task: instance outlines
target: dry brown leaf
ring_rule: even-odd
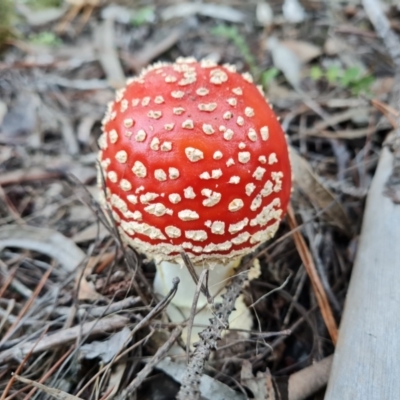
[[[307,161],[303,157],[298,154],[296,150],[291,147],[289,149],[294,182],[309,199],[314,206],[319,209],[324,211],[324,218],[328,224],[337,228],[345,234],[350,235],[352,230],[348,217],[341,205],[337,201],[332,193],[326,188],[322,184],[317,174],[315,174]]]
[[[76,285],[79,289],[78,294],[78,300],[89,300],[93,301],[100,300],[106,300],[105,297],[100,294],[96,291],[94,283],[87,280],[86,277],[92,274],[94,268],[98,261],[99,257],[98,256],[94,257],[91,257],[84,268],[83,272],[78,273],[76,276]]]
[[[255,377],[253,374],[252,369],[252,364],[248,360],[244,360],[242,364],[241,375],[241,384],[249,389],[253,394],[255,400],[276,400],[275,391],[271,374],[268,368],[263,374],[260,370]]]
[[[318,57],[323,53],[320,47],[313,44],[305,41],[295,40],[285,40],[280,43],[288,48],[297,55],[297,56],[302,63],[307,63],[314,59]]]

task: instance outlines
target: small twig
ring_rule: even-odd
[[[0,364],[8,362],[15,358],[18,358],[25,355],[31,351],[35,354],[44,351],[49,350],[64,344],[71,343],[81,336],[98,334],[108,332],[112,330],[120,329],[129,323],[129,319],[122,316],[115,315],[104,319],[92,321],[81,325],[51,333],[47,335],[35,346],[35,341],[31,341],[7,350],[0,353]]]
[[[26,355],[22,361],[20,363],[15,373],[15,374],[19,374],[20,372],[26,364],[28,360],[32,354],[36,346],[40,341],[43,337],[46,332],[47,331],[44,331],[41,336],[37,339],[34,345],[30,351]],[[15,380],[15,376],[12,376],[10,380],[9,380],[5,389],[0,399],[0,400],[4,400],[5,399]]]
[[[293,232],[293,237],[298,251],[307,273],[309,275],[312,286],[325,323],[333,343],[336,344],[338,336],[338,329],[325,291],[320,278],[317,272],[313,259],[302,235],[300,231]],[[289,204],[288,211],[288,220],[290,228],[293,229],[298,228],[293,209]]]
[[[190,344],[191,340],[191,336],[197,305],[199,296],[201,291],[201,287],[203,286],[203,282],[204,278],[208,279],[208,273],[209,271],[205,269],[206,270],[203,270],[198,280],[195,292],[193,299],[188,325],[187,341],[186,346],[187,359],[187,363],[189,363]]]
[[[190,274],[196,285],[198,285],[199,279],[199,278],[196,273],[195,269],[188,255],[184,252],[183,253],[182,251],[181,256]],[[207,299],[208,303],[212,303],[212,297],[208,289],[208,274],[206,277],[206,284],[201,283],[201,292]]]
[[[213,305],[215,317],[211,319],[211,324],[199,334],[201,340],[193,346],[196,347],[189,363],[182,381],[182,385],[177,396],[177,400],[198,400],[200,397],[200,378],[202,375],[205,361],[209,358],[211,351],[217,348],[217,341],[221,339],[221,332],[229,326],[229,316],[234,309],[235,303],[242,290],[243,284],[247,277],[247,272],[237,273],[227,288],[226,293],[221,296],[224,302]]]
[[[56,389],[48,387],[42,384],[15,374],[14,376],[16,380],[20,381],[24,383],[29,384],[50,395],[58,399],[69,400],[85,400],[83,399],[67,393],[59,389]]]
[[[326,385],[328,381],[334,356],[331,355],[318,362],[315,363],[291,375],[289,378],[288,386],[289,400],[304,400],[315,393]]]
[[[364,9],[368,16],[375,29],[376,33],[381,37],[393,61],[396,65],[398,70],[400,68],[400,42],[398,38],[395,33],[391,30],[390,23],[383,11],[381,4],[379,0],[363,0]]]
[[[254,307],[262,300],[263,300],[268,297],[272,294],[285,288],[291,278],[292,274],[289,274],[288,276],[282,284],[282,285],[271,290],[260,297],[254,302],[248,307]]]
[[[182,332],[182,327],[178,326],[172,332],[170,336],[166,342],[158,349],[156,353],[143,369],[138,373],[136,377],[127,387],[116,399],[119,400],[123,400],[127,398],[141,385],[144,380],[152,371],[157,364],[161,361],[178,338]]]
[[[43,384],[57,369],[62,363],[71,353],[73,351],[74,347],[72,346],[67,352],[63,354],[51,368],[42,376],[38,382]],[[23,400],[29,400],[34,394],[37,390],[36,386],[25,396]]]
[[[141,301],[140,297],[129,297],[117,302],[111,304],[106,306],[100,306],[93,308],[83,309],[78,310],[80,311],[86,311],[90,316],[95,317],[103,317],[107,315],[131,308],[132,307]]]
[[[5,334],[0,342],[1,347],[13,334],[18,327],[19,322],[29,309],[41,291],[50,275],[53,270],[53,266],[49,268],[43,276],[32,295],[28,300],[19,313],[17,318]]]
[[[120,348],[108,365],[101,369],[95,376],[99,376],[100,372],[106,372],[113,364],[116,361],[123,355],[132,349],[127,349],[124,351],[122,351],[126,346],[132,338],[136,332],[142,328],[147,324],[158,314],[167,307],[170,302],[176,293],[179,283],[179,278],[174,278],[172,282],[173,286],[172,288],[165,298],[164,298],[151,310],[149,314],[138,323],[132,330],[130,334]],[[86,388],[93,380],[89,380],[80,390],[78,393],[78,397],[82,393],[83,393]],[[136,346],[136,343],[132,346],[132,347]]]

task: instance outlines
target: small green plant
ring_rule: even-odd
[[[26,0],[26,4],[33,9],[37,10],[49,8],[56,8],[61,7],[61,6],[63,2],[62,0]]]
[[[276,67],[272,67],[268,69],[261,74],[261,83],[264,88],[268,87],[269,84],[276,78],[279,73],[279,71]]]
[[[43,45],[48,46],[54,46],[54,47],[59,45],[62,44],[62,40],[56,35],[52,32],[48,31],[44,31],[30,36],[30,41],[35,44]]]
[[[220,36],[232,41],[239,51],[241,55],[245,61],[248,65],[252,74],[257,81],[260,76],[260,72],[255,59],[251,52],[249,47],[244,37],[240,33],[236,27],[222,24],[211,29],[211,33],[216,36]]]
[[[131,20],[132,25],[137,26],[135,27],[141,26],[146,23],[151,22],[154,20],[154,8],[151,6],[146,6],[134,11]]]
[[[353,95],[359,95],[360,93],[364,93],[368,94],[375,78],[371,75],[363,74],[360,68],[356,67],[352,67],[345,69],[342,68],[337,65],[333,65],[324,70],[318,66],[313,66],[310,71],[310,78],[316,81],[324,79],[331,85],[337,85],[350,90]]]

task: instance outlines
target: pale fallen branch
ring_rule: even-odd
[[[397,337],[400,330],[399,308],[400,300],[400,275],[398,270],[400,257],[400,206],[393,203],[390,198],[384,196],[385,183],[392,170],[393,155],[388,149],[383,147],[380,161],[369,192],[356,260],[354,265],[343,316],[331,375],[325,400],[362,400],[400,399],[400,384],[398,378],[400,374],[400,365],[397,358],[400,353],[400,342]]]
[[[400,353],[400,342],[397,337],[400,330],[399,308],[400,300],[400,275],[398,270],[400,257],[400,205],[396,203],[392,197],[386,195],[391,178],[400,175],[399,163],[400,157],[400,121],[397,117],[395,130],[385,143],[393,143],[394,147],[383,146],[378,166],[369,191],[357,254],[349,287],[331,374],[325,400],[365,400],[400,399],[400,365],[397,358]],[[397,72],[393,88],[390,105],[397,111],[400,104],[400,40],[390,29],[389,23],[381,8],[380,0],[363,0],[364,7],[379,36],[383,39],[388,51],[397,67]]]
[[[59,400],[83,400],[83,399],[67,393],[59,389],[53,388],[51,388],[40,383],[20,376],[15,374],[14,376],[16,380],[31,385],[45,393],[46,393],[55,398]]]
[[[327,384],[333,361],[333,356],[329,356],[291,375],[288,382],[288,400],[305,400],[321,389]]]
[[[66,329],[57,331],[46,335],[36,345],[36,340],[30,341],[7,350],[0,353],[0,365],[8,362],[14,359],[19,359],[23,357],[31,351],[35,354],[55,348],[59,346],[71,343],[79,338],[79,337],[96,335],[121,329],[129,323],[129,319],[122,316],[115,315],[110,317],[85,323],[81,325]]]
[[[95,30],[95,38],[96,48],[99,60],[107,78],[109,85],[116,89],[124,87],[126,81],[123,69],[119,59],[118,53],[115,47],[114,34],[114,20],[110,18],[105,20],[98,25]]]

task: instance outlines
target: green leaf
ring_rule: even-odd
[[[133,14],[131,21],[132,25],[136,26],[140,26],[146,23],[151,22],[154,18],[154,8],[151,6],[147,6],[145,7],[144,7],[134,11]]]
[[[62,0],[27,0],[27,5],[36,10],[40,10],[50,8],[56,8],[61,7],[61,6],[63,2]]]
[[[320,79],[324,76],[324,72],[322,70],[319,66],[312,66],[310,71],[310,75],[311,79],[312,79],[316,81]]]
[[[279,73],[279,71],[276,67],[272,67],[262,73],[261,78],[261,82],[264,87],[267,87]]]
[[[33,43],[41,45],[50,46],[57,46],[61,44],[62,44],[62,40],[52,32],[48,31],[44,31],[37,34],[33,35],[30,36],[30,41]]]
[[[361,93],[369,93],[372,85],[374,83],[375,79],[371,74],[360,79],[356,82],[351,85],[351,89],[353,94],[355,95],[359,95]]]
[[[352,67],[345,70],[343,75],[340,79],[340,84],[345,87],[349,87],[352,83],[358,81],[361,73],[361,70],[357,67]]]
[[[329,67],[326,72],[326,77],[328,81],[328,82],[332,84],[337,82],[338,78],[342,75],[343,71],[342,70],[339,66],[335,65],[333,65]]]

